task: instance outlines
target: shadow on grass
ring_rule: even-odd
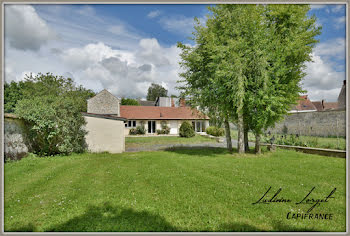
[[[202,146],[204,147],[172,147],[164,149],[164,151],[173,152],[179,154],[189,155],[206,156],[213,156],[219,154],[229,154],[229,152],[227,148],[221,147],[206,147]],[[255,154],[255,150],[251,148],[249,148],[251,149],[245,153],[247,154]],[[238,153],[236,148],[233,148],[233,153],[231,154],[236,154]],[[262,154],[266,153],[267,152],[266,150],[262,150]]]
[[[228,150],[226,148],[216,147],[172,147],[164,149],[164,151],[173,152],[179,154],[187,155],[206,156],[213,156],[219,154],[229,154]],[[234,150],[234,154],[236,152],[235,148]]]
[[[101,206],[90,206],[83,215],[71,219],[61,224],[60,223],[45,231],[52,232],[143,232],[152,232],[159,231],[163,232],[180,231],[168,223],[163,217],[146,211],[136,211],[131,208],[125,208],[111,205],[110,203],[105,203]]]
[[[8,230],[5,230],[5,232],[33,232],[37,231],[36,227],[31,223],[27,223],[29,224],[21,226],[20,227]]]

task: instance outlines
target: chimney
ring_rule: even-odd
[[[180,98],[180,107],[185,107],[186,105],[185,99],[184,98]]]
[[[323,98],[321,102],[322,106],[322,111],[324,108],[324,100]]]
[[[171,98],[171,107],[175,107],[174,100],[171,96],[170,100]]]

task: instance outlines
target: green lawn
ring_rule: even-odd
[[[225,149],[215,148],[187,149],[181,148],[166,151],[113,154],[84,154],[61,157],[39,158],[33,157],[25,158],[19,161],[6,163],[4,171],[5,175],[4,213],[5,231],[226,231],[345,231],[346,217],[345,159],[311,155],[285,150],[278,150],[273,153],[265,153],[259,156],[251,154],[235,155],[228,154]],[[336,187],[335,198],[314,208],[311,213],[333,213],[333,220],[286,220],[287,213],[305,212],[312,205],[296,205],[295,202],[300,201],[313,187],[317,187],[309,197],[316,198],[324,198]],[[294,201],[291,203],[251,204],[259,199],[271,185],[274,192],[281,187],[282,191],[279,196]],[[272,197],[273,192],[267,196]]]
[[[191,138],[185,138],[177,136],[170,136],[138,137],[127,137],[125,138],[125,142],[126,148],[132,148],[150,146],[157,145],[178,144],[196,144],[201,143],[216,142],[216,140],[211,138],[199,135],[197,135]]]
[[[342,150],[346,150],[346,138],[344,137],[338,137],[340,138],[332,137],[325,137],[305,136],[301,136],[298,138],[295,137],[295,144],[291,139],[291,135],[287,135],[287,140],[283,139],[281,134],[276,134],[278,135],[274,135],[276,139],[275,142],[277,144],[281,144],[301,146],[313,147],[318,148],[335,149]],[[248,135],[248,140],[252,142],[255,142],[255,137],[253,133],[249,132]],[[238,135],[238,131],[236,130],[231,130],[231,137],[235,139],[237,139]],[[268,141],[272,136],[272,135],[268,137],[262,137],[262,141]]]

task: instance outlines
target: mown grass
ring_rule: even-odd
[[[84,154],[61,157],[41,158],[31,157],[15,162],[6,163],[4,171],[5,175],[4,213],[5,231],[77,231],[81,232],[112,231],[128,232],[133,231],[345,231],[346,210],[345,159],[311,155],[285,150],[278,150],[273,153],[267,153],[257,156],[253,154],[228,154],[225,149],[215,148],[188,149],[174,148],[166,151],[112,154]],[[295,202],[300,201],[313,187],[317,187],[309,197],[324,198],[336,187],[335,198],[316,207],[311,213],[333,213],[333,220],[286,220],[287,212],[306,212],[310,205],[296,205]],[[279,197],[292,199],[293,203],[251,204],[259,199],[270,185],[274,191],[282,187]]]
[[[125,138],[125,142],[126,148],[132,148],[149,146],[158,145],[179,144],[196,144],[201,143],[216,142],[216,140],[211,138],[199,135],[190,138],[186,138],[177,136],[170,136],[138,137],[127,137]]]
[[[290,134],[285,135],[279,134],[272,134],[269,136],[264,136],[262,137],[262,141],[268,142],[274,135],[275,139],[274,143],[279,144],[302,146],[318,148],[335,149],[342,150],[346,150],[346,138],[344,137],[327,137],[305,136],[301,136],[297,137],[294,135],[293,139]],[[238,131],[236,130],[231,130],[231,136],[234,140],[238,138]],[[253,133],[249,131],[248,136],[248,140],[252,142],[255,142],[255,137]]]

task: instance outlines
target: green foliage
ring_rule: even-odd
[[[147,99],[149,101],[154,101],[158,98],[156,97],[167,97],[167,95],[168,91],[165,88],[158,84],[152,83],[150,87],[148,88]]]
[[[170,128],[165,124],[163,124],[162,127],[162,129],[157,129],[156,132],[158,135],[161,134],[169,134],[170,132]]]
[[[94,95],[95,93],[80,86],[75,86],[72,79],[54,75],[50,73],[44,74],[39,73],[36,77],[28,76],[26,77],[24,82],[19,83],[22,95],[20,101],[18,99],[14,112],[27,123],[28,131],[28,137],[30,141],[32,152],[41,156],[46,155],[68,154],[74,152],[83,152],[86,146],[84,137],[86,133],[84,129],[85,121],[81,113],[82,111],[86,111],[86,99]]]
[[[221,128],[214,126],[210,126],[206,128],[206,133],[210,135],[218,137],[220,136],[224,136],[225,134],[225,132],[223,128]]]
[[[146,130],[144,126],[138,126],[135,128],[131,128],[129,131],[129,135],[144,135],[146,132]]]
[[[5,82],[4,85],[4,112],[7,113],[13,113],[16,105],[17,103],[17,101],[21,100],[23,96],[22,91],[23,82],[21,82],[17,83],[13,81],[10,83]]]
[[[137,135],[137,133],[136,128],[131,128],[129,131],[129,135]]]
[[[50,95],[60,97],[64,96],[73,98],[75,100],[76,104],[81,112],[87,112],[87,104],[86,100],[94,96],[95,94],[92,90],[86,89],[82,86],[76,86],[71,78],[65,78],[61,76],[56,76],[51,73],[43,74],[39,73],[37,76],[27,75],[24,80],[17,83],[13,81],[9,84],[5,82],[4,91],[4,111],[10,113],[14,112],[17,102],[23,99],[30,99],[33,97]]]
[[[15,113],[26,122],[28,129],[27,135],[30,142],[33,153],[43,156],[47,156],[61,154],[68,154],[74,152],[82,152],[85,150],[86,146],[84,137],[86,133],[84,129],[85,121],[74,98],[66,97],[59,97],[48,95],[43,96],[37,96],[30,99],[26,98],[19,101],[16,106]]]
[[[186,121],[182,123],[180,127],[179,132],[180,137],[184,137],[189,138],[195,136],[195,132],[192,126],[189,122]]]
[[[129,105],[136,106],[140,106],[139,102],[137,100],[128,98],[122,98],[121,101],[121,105]]]
[[[136,129],[136,133],[142,135],[144,135],[146,132],[146,130],[144,126],[137,126]]]
[[[302,91],[300,83],[304,75],[305,62],[310,61],[312,49],[318,41],[314,38],[320,33],[321,28],[316,26],[316,17],[307,15],[310,6],[306,5],[276,4],[264,5],[220,4],[208,9],[213,13],[207,15],[206,25],[201,25],[198,19],[193,33],[196,46],[192,47],[179,43],[178,47],[182,50],[181,56],[182,60],[180,64],[185,71],[179,75],[184,79],[178,82],[183,82],[179,88],[184,96],[191,97],[187,102],[193,106],[199,106],[202,110],[206,110],[211,119],[219,124],[228,119],[237,124],[238,128],[242,129],[242,123],[257,135],[283,118]]]

